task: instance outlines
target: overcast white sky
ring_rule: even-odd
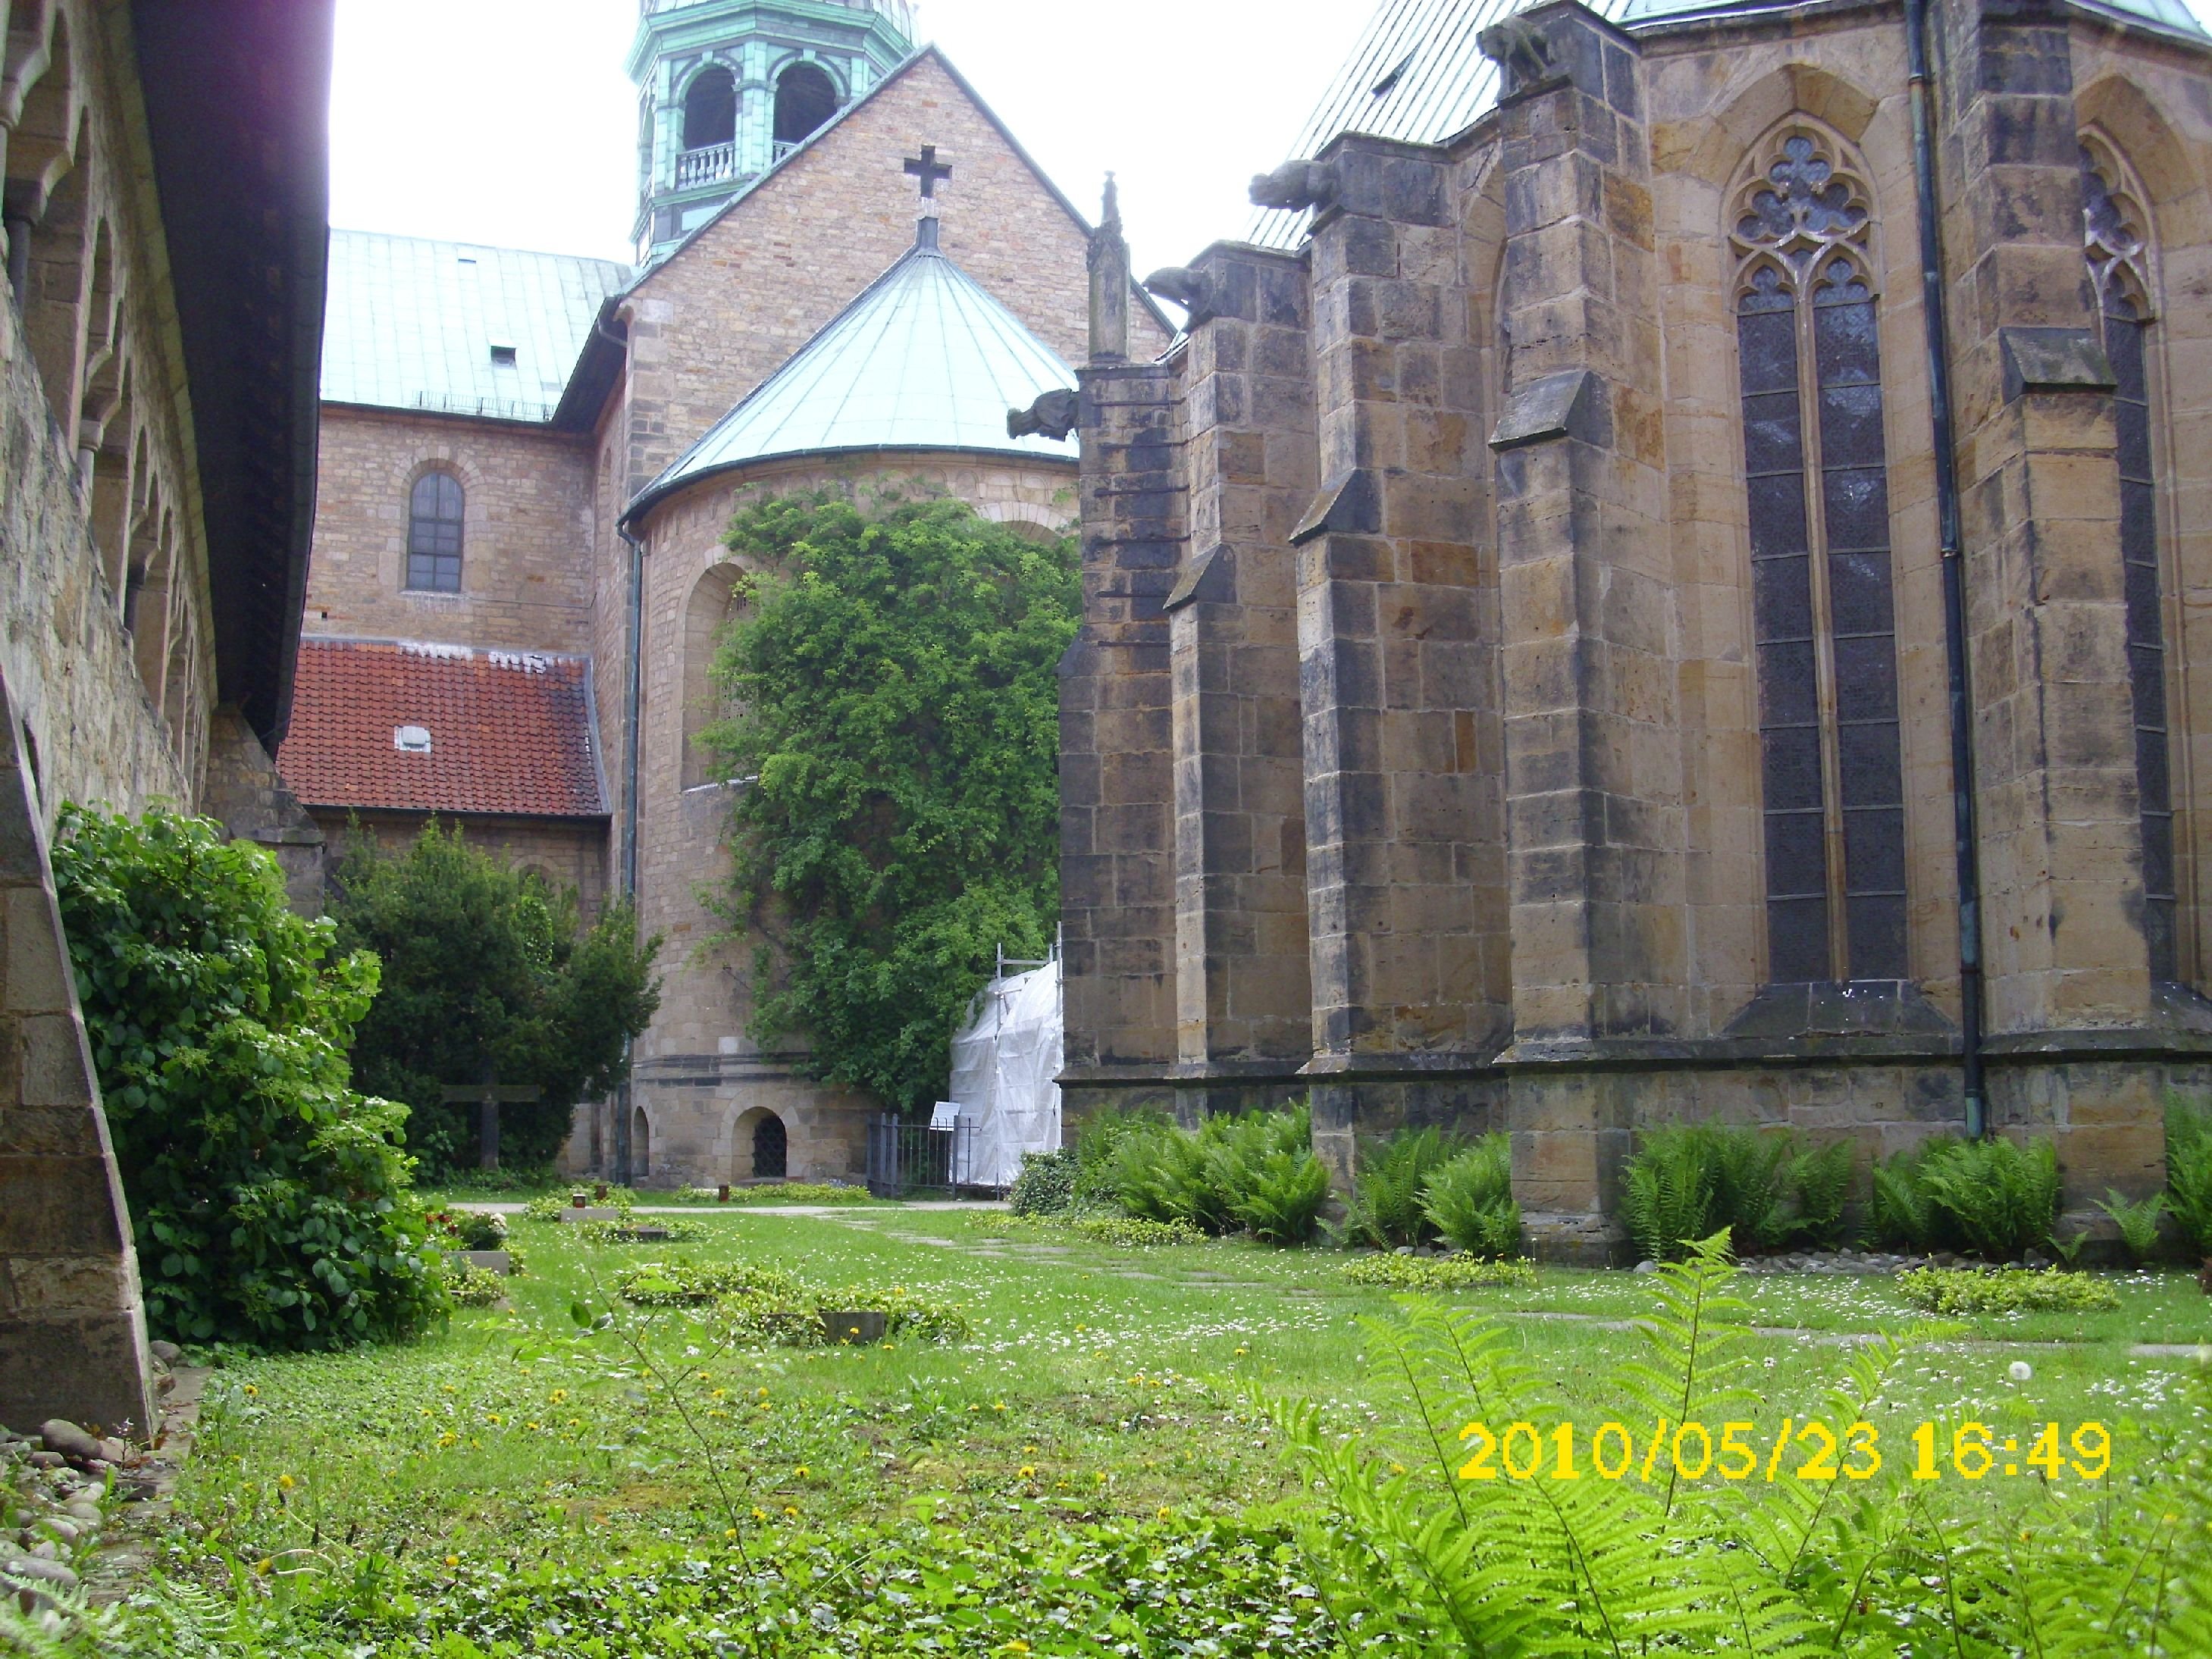
[[[334,225],[627,259],[635,191],[635,94],[622,68],[639,15],[637,0],[339,0],[334,94],[331,222]],[[920,0],[917,31],[945,51],[1044,168],[1092,219],[1105,170],[1116,171],[1137,271],[1186,261],[1213,239],[1243,234],[1249,176],[1276,166],[1370,11],[1370,0]]]
[[[626,259],[635,202],[635,93],[622,69],[638,19],[637,0],[339,0],[333,112],[332,219],[334,225]],[[1091,218],[1105,170],[1116,171],[1137,272],[1188,261],[1212,240],[1243,233],[1249,176],[1277,165],[1373,8],[1375,0],[920,0],[918,33],[942,47],[1047,171]]]

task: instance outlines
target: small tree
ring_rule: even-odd
[[[334,926],[294,915],[276,861],[257,847],[225,841],[220,824],[155,810],[139,821],[65,807],[53,861],[64,929],[137,1244],[149,1326],[182,1340],[228,1340],[277,1347],[322,1347],[410,1334],[439,1316],[447,1303],[400,1142],[405,1108],[353,1091],[346,1047],[378,987],[378,963],[364,952],[331,957]]]
[[[404,850],[388,854],[357,830],[340,865],[333,910],[343,944],[374,951],[383,963],[383,989],[362,1024],[355,1059],[366,1085],[409,1104],[408,1145],[428,1169],[442,1176],[473,1161],[476,1107],[446,1103],[446,1086],[488,1081],[540,1088],[539,1101],[501,1109],[502,1160],[526,1170],[548,1164],[566,1139],[577,1102],[603,1093],[617,1081],[626,1044],[647,1027],[659,1001],[653,968],[659,940],[638,941],[629,907],[615,906],[588,928],[581,924],[574,892],[552,893],[538,878],[508,867],[432,820]]]
[[[749,781],[733,797],[729,921],[769,940],[757,951],[753,1036],[766,1043],[797,1033],[811,1044],[810,1070],[827,1080],[861,1086],[902,1109],[942,1092],[956,1023],[1003,945],[1018,956],[1042,956],[1058,913],[1057,663],[1077,631],[1080,591],[1073,539],[1041,545],[950,499],[896,504],[872,520],[846,501],[819,495],[769,500],[741,510],[724,539],[757,568],[737,589],[743,605],[716,658],[715,681],[732,712],[702,734],[726,776]]]

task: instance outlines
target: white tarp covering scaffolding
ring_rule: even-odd
[[[1006,969],[1024,964],[1002,963],[998,975],[971,1002],[967,1023],[952,1039],[950,1091],[969,1138],[969,1181],[978,1186],[1008,1188],[1019,1173],[1024,1152],[1053,1151],[1060,1146],[1060,1091],[1055,1080],[1062,1064],[1063,1045],[1060,963],[1056,958],[1011,975]]]

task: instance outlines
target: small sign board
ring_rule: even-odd
[[[934,1131],[951,1131],[955,1128],[960,1115],[960,1108],[957,1103],[940,1101],[934,1103],[929,1127]]]

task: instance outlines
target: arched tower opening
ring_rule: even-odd
[[[828,74],[814,64],[803,62],[791,64],[778,76],[774,112],[774,138],[779,156],[810,137],[830,119],[838,108],[838,91]]]
[[[730,143],[735,139],[738,103],[735,79],[728,70],[716,65],[705,70],[693,79],[684,95],[683,109],[683,147],[688,152]]]

